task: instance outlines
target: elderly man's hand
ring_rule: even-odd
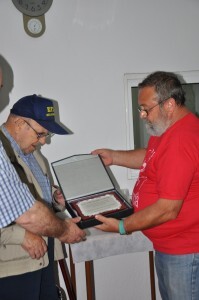
[[[30,257],[34,259],[38,259],[44,256],[44,255],[47,251],[47,246],[45,240],[41,237],[30,232],[26,230],[24,238],[22,245],[21,245],[23,249],[29,253]]]
[[[82,219],[79,217],[75,217],[77,218],[73,218],[67,219],[65,221],[66,225],[66,229],[64,233],[59,238],[59,240],[65,243],[69,243],[70,244],[79,242],[87,240],[86,239],[86,235],[85,231],[81,230],[76,224],[77,223]]]
[[[64,207],[65,207],[65,200],[63,195],[60,189],[59,188],[54,192],[53,196],[56,202]]]

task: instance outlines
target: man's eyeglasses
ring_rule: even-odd
[[[168,100],[169,98],[165,100],[162,100],[152,107],[148,109],[143,109],[139,107],[138,108],[139,113],[143,115],[141,116],[144,117],[144,118],[148,116],[150,111],[155,108],[155,107]]]
[[[29,125],[30,128],[34,131],[37,136],[37,138],[38,140],[45,137],[46,138],[51,137],[55,134],[51,133],[47,132],[49,133],[40,133],[35,130],[27,121],[23,119],[24,122]]]

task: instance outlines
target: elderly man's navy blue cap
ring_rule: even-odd
[[[70,133],[59,125],[59,124],[55,122],[55,114],[54,110],[53,101],[50,100],[36,95],[32,95],[26,96],[22,98],[15,103],[10,111],[13,114],[24,117],[29,118],[34,120],[39,124],[50,132],[53,133],[62,135]]]

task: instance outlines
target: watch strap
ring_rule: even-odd
[[[124,220],[123,219],[119,221],[119,231],[120,235],[126,235],[127,233],[124,227]]]

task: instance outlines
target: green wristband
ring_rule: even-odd
[[[123,219],[119,221],[119,231],[120,235],[126,235],[127,233],[124,227],[124,220]]]

